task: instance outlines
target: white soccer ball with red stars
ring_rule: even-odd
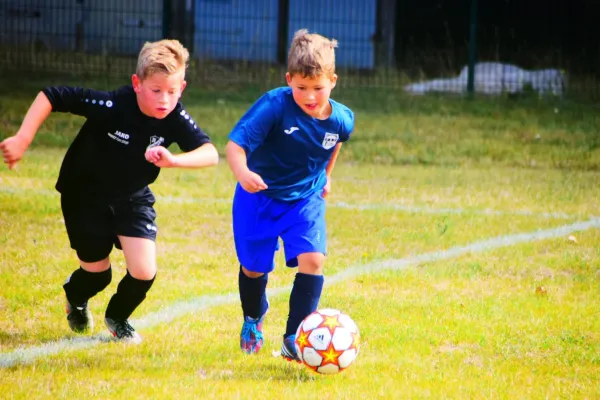
[[[354,361],[359,353],[360,335],[356,324],[349,316],[335,309],[322,309],[314,312],[305,318],[298,328],[296,334],[295,344],[298,355],[301,360],[307,367],[320,374],[335,374],[349,367]]]

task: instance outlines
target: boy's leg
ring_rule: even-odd
[[[113,240],[110,233],[111,229],[108,223],[108,205],[92,202],[86,202],[86,198],[79,196],[63,196],[61,198],[61,206],[66,228],[72,248],[76,250],[81,266],[69,276],[63,286],[67,300],[66,304],[67,318],[71,329],[79,333],[93,329],[93,319],[88,307],[88,300],[104,289],[111,283],[112,275],[109,257],[113,244]]]
[[[300,324],[308,315],[317,310],[321,295],[324,282],[323,269],[325,257],[323,253],[305,253],[297,256],[299,267],[293,285],[289,301],[289,313],[284,338],[295,334]]]
[[[67,318],[70,327],[74,332],[81,333],[88,331],[92,331],[94,325],[92,315],[88,307],[88,300],[104,289],[111,283],[112,275],[109,258],[108,257],[103,260],[93,263],[88,263],[80,260],[81,267],[73,272],[67,279],[63,286],[67,300],[66,305]]]
[[[240,299],[244,320],[240,336],[240,346],[243,351],[249,354],[257,353],[263,345],[262,324],[269,305],[266,294],[266,289],[268,281],[268,273],[274,269],[274,254],[277,248],[277,242],[278,238],[271,225],[269,211],[272,200],[261,194],[249,194],[238,185],[233,203],[233,227],[236,252],[240,266],[238,278]]]
[[[156,259],[156,248],[155,243],[152,239],[143,238],[119,236],[119,240],[125,257],[128,272],[118,285],[117,291],[110,300],[106,310],[105,323],[115,338],[138,342],[142,339],[129,324],[128,319],[134,311],[144,300],[153,283],[157,272]]]
[[[157,228],[155,223],[156,213],[153,207],[155,199],[149,188],[145,188],[129,196],[114,201],[112,205],[114,226],[117,237],[116,247],[123,250],[127,268],[127,273],[118,285],[117,291],[110,300],[105,313],[105,323],[110,331],[117,339],[135,343],[139,343],[141,338],[127,320],[135,310],[144,300],[153,283],[157,272],[155,243],[157,232]]]
[[[91,298],[108,286],[112,279],[112,271],[109,257],[97,262],[86,262],[80,259],[80,267],[71,274],[66,280],[63,286],[68,301],[73,305],[78,306],[84,304]]]
[[[282,355],[289,360],[299,360],[294,346],[294,342],[297,329],[300,324],[307,316],[318,308],[324,282],[323,271],[326,249],[325,204],[324,200],[318,193],[309,198],[301,201],[294,205],[286,215],[287,225],[282,237],[284,242],[287,265],[291,267],[298,266],[298,271],[295,277],[289,301],[289,312],[282,350]]]
[[[253,354],[258,353],[264,344],[264,340],[262,332],[263,322],[269,306],[268,300],[266,294],[266,288],[268,281],[268,273],[256,273],[248,270],[241,265],[238,279],[240,300],[244,317],[244,321],[240,335],[240,347],[242,351],[248,354]]]
[[[238,283],[241,304],[244,317],[249,317],[257,320],[263,317],[269,306],[266,294],[266,289],[268,281],[268,273],[259,273],[250,271],[242,266],[240,268]]]
[[[324,282],[324,278],[322,273],[325,257],[323,253],[313,253],[304,253],[297,256],[299,267],[298,273],[296,274],[289,300],[289,311],[285,334],[281,352],[283,357],[289,360],[299,361],[294,344],[297,329],[301,323],[308,315],[317,310],[321,295]]]

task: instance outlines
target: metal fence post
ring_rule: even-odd
[[[170,38],[172,29],[171,30],[172,23],[171,25],[171,20],[172,0],[163,0],[163,9],[162,30],[162,34],[163,38]]]
[[[467,89],[468,93],[472,95],[474,93],[475,79],[475,70],[476,56],[477,46],[476,42],[477,30],[477,0],[471,0],[470,21],[469,41],[468,54],[468,76]]]
[[[278,19],[277,34],[278,32],[277,41],[277,62],[282,65],[286,65],[287,61],[288,34],[289,22],[289,0],[278,0]]]

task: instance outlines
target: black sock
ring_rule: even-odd
[[[301,273],[297,273],[291,293],[289,301],[289,314],[284,338],[296,334],[297,329],[302,321],[311,313],[317,310],[324,282],[324,275],[313,275]]]
[[[244,317],[259,318],[267,311],[268,303],[266,293],[266,288],[268,281],[268,274],[266,273],[257,278],[251,278],[245,275],[240,266],[239,277],[239,290],[242,309],[243,311]]]
[[[104,289],[111,283],[112,277],[112,268],[110,267],[105,271],[95,273],[93,272],[88,272],[81,267],[72,273],[63,286],[68,300],[73,306],[82,306],[91,298]]]
[[[147,293],[150,289],[154,281],[155,277],[150,280],[141,280],[134,278],[128,272],[118,285],[117,291],[111,298],[107,307],[105,315],[106,317],[116,321],[127,320],[134,311],[142,302],[145,298]]]

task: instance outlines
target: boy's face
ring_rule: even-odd
[[[177,104],[186,85],[184,78],[184,72],[180,72],[174,74],[168,75],[164,73],[156,73],[142,80],[135,73],[132,77],[132,83],[140,109],[145,115],[159,119],[163,119],[173,111]]]
[[[328,118],[331,112],[331,108],[329,102],[330,95],[332,90],[335,86],[338,76],[334,74],[330,77],[323,75],[313,78],[305,77],[298,74],[291,75],[287,72],[286,77],[288,85],[292,88],[293,98],[298,105],[305,113],[314,118],[323,119]]]

